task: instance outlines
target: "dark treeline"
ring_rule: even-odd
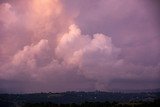
[[[152,102],[142,102],[144,101],[134,102],[123,103],[113,102],[106,102],[108,101],[104,102],[87,102],[80,104],[73,103],[71,104],[55,104],[50,102],[46,103],[27,103],[22,106],[23,107],[160,107],[160,100],[155,100]]]
[[[125,93],[115,92],[117,93],[111,92],[103,92],[98,91],[94,92],[74,92],[54,93],[44,93],[24,94],[0,94],[0,107],[144,107],[142,106],[149,107],[160,107],[160,99],[160,92],[156,92],[130,93]]]

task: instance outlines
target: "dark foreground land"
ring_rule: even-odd
[[[94,92],[74,92],[54,93],[45,93],[25,94],[0,94],[0,107],[160,107],[160,92],[155,92],[135,93],[121,93],[105,92],[101,92],[98,91]]]

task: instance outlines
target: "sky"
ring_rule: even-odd
[[[159,8],[160,2],[157,0],[0,0],[0,93],[22,93],[45,92],[83,91],[93,91],[97,90],[104,91],[131,90],[160,89],[160,21]]]

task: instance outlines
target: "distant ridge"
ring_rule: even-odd
[[[160,92],[160,88],[156,88],[158,89],[150,89],[136,90],[112,90],[108,92],[115,92],[128,93],[136,93],[149,92]]]

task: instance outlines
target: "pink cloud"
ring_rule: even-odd
[[[141,20],[146,16],[150,16],[144,20],[149,20],[152,15],[147,12],[148,8],[147,8],[137,1],[132,0],[130,1],[124,0],[120,2],[116,2],[115,0],[105,0],[95,1],[96,5],[89,0],[84,3],[80,1],[74,1],[74,3],[78,3],[78,6],[74,7],[75,11],[71,11],[68,7],[70,1],[48,0],[33,0],[29,1],[13,2],[12,1],[0,4],[0,51],[0,92],[6,90],[6,92],[29,92],[52,91],[56,91],[85,90],[89,91],[96,90],[104,90],[104,91],[116,89],[131,89],[135,89],[156,88],[160,88],[159,84],[160,64],[158,59],[159,57],[159,37],[157,36],[158,32],[155,28],[154,21],[149,21],[147,25]],[[136,23],[131,22],[130,18]],[[142,26],[147,26],[143,29],[139,29],[144,27]],[[147,28],[149,30],[142,31]],[[109,35],[105,33],[109,31]],[[150,25],[152,29],[148,28]],[[106,30],[104,33],[102,29]],[[137,29],[132,29],[137,27]]]

